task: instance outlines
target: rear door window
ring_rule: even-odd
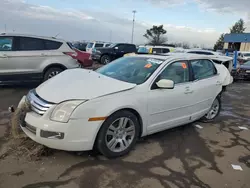
[[[213,76],[217,74],[217,71],[213,63],[209,60],[204,59],[202,60],[192,60],[191,62],[191,66],[193,71],[194,77],[195,80],[199,80],[207,78]]]
[[[47,50],[55,50],[60,48],[63,43],[61,42],[54,41],[48,40],[44,40],[45,44],[46,51]]]
[[[169,53],[171,51],[169,49],[165,48],[163,50],[162,48],[162,53]]]
[[[46,50],[44,41],[45,40],[36,38],[28,37],[19,37],[19,41],[18,43],[17,50],[22,51],[31,51]]]
[[[0,51],[12,51],[13,43],[13,38],[11,37],[0,37]]]

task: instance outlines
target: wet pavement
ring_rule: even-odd
[[[55,150],[51,156],[45,157],[38,161],[33,161],[23,157],[8,156],[0,160],[0,187],[7,188],[76,188],[80,187],[87,188],[145,188],[218,188],[250,188],[250,130],[242,130],[237,127],[242,126],[250,128],[250,83],[243,82],[232,84],[222,98],[223,105],[221,115],[212,123],[202,123],[198,122],[169,130],[149,136],[140,140],[133,151],[125,157],[109,160],[102,156],[91,152],[84,152],[79,154]],[[27,92],[28,88],[21,87],[16,89],[9,87],[0,89],[0,148],[5,142],[3,137],[7,130],[9,115],[7,111],[8,106],[17,104],[23,94]],[[237,171],[232,168],[231,164],[240,165],[244,171]],[[202,126],[202,129],[195,127],[195,124]]]

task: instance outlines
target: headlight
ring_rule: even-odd
[[[65,123],[68,122],[70,117],[72,113],[76,108],[77,106],[86,101],[80,100],[72,100],[74,101],[69,101],[63,102],[57,105],[53,111],[50,118],[52,121],[56,121]]]

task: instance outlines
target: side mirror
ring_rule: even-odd
[[[160,88],[165,89],[173,89],[174,87],[174,82],[171,80],[166,79],[162,79],[157,82],[156,81],[156,85]]]
[[[116,47],[113,49],[117,50],[120,48]]]

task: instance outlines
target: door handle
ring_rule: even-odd
[[[7,58],[9,57],[5,54],[4,54],[0,56],[2,58]]]
[[[183,93],[188,94],[189,94],[193,93],[193,90],[191,90],[188,88],[187,87],[185,92]]]
[[[216,85],[222,85],[222,82],[218,81],[217,80]]]

